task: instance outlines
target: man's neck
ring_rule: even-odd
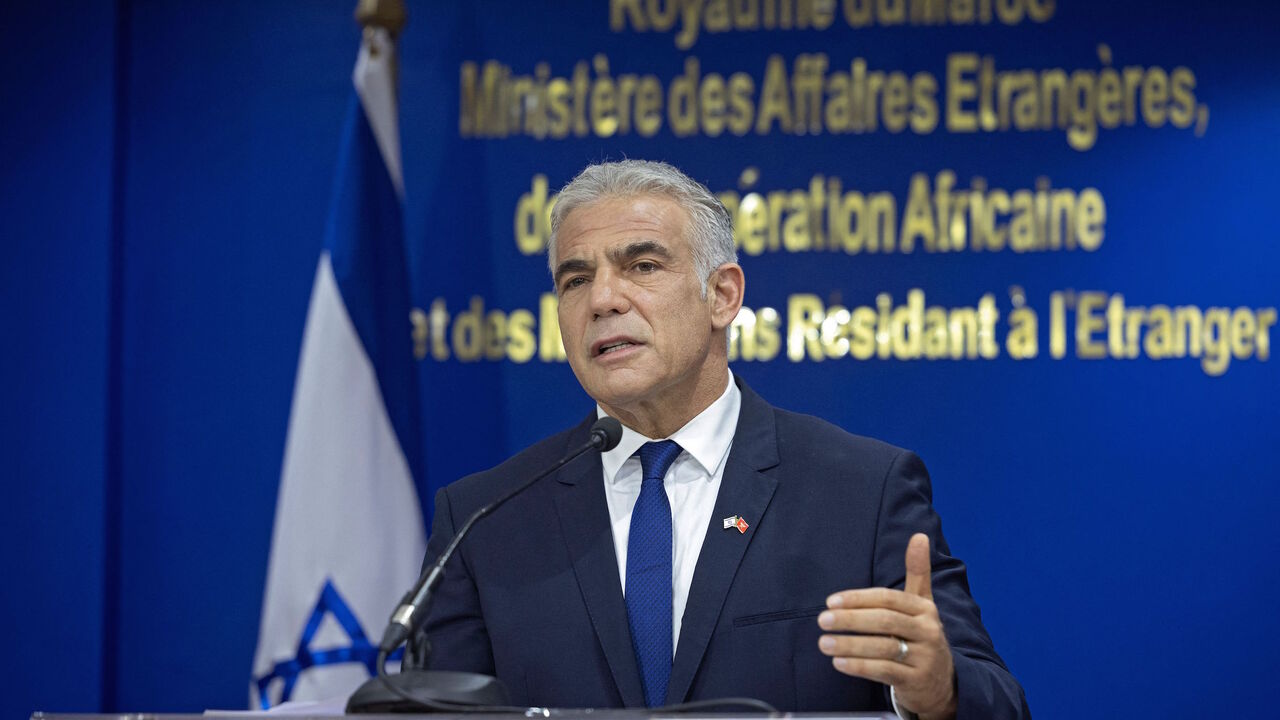
[[[692,392],[682,393],[667,393],[668,397],[628,404],[623,406],[600,403],[601,408],[609,415],[616,418],[629,428],[647,437],[656,439],[667,438],[705,410],[723,394],[729,379],[729,372],[726,364],[721,365],[712,372],[702,373]]]

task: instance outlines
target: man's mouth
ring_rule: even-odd
[[[638,344],[638,343],[626,338],[612,338],[601,342],[594,346],[593,356],[599,357],[625,350]]]

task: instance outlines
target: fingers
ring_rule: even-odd
[[[818,624],[824,631],[853,632],[871,635],[898,636],[910,639],[917,639],[922,633],[922,624],[915,616],[880,608],[856,609],[855,610],[825,611],[819,615]]]
[[[929,541],[928,536],[922,533],[917,533],[911,537],[906,553],[906,578],[904,588],[905,593],[927,599],[932,600],[931,581],[931,565]]]
[[[935,612],[909,615],[890,610],[874,608],[870,609],[825,611],[819,615],[818,622],[820,628],[829,633],[856,633],[866,636],[901,638],[906,641],[940,645],[945,644],[946,640],[941,621]],[[896,645],[892,656],[896,656]]]
[[[912,615],[930,611],[931,603],[921,597],[890,588],[873,587],[837,592],[827,598],[827,608],[835,609],[885,608]]]
[[[834,657],[842,657],[889,660],[897,662],[901,647],[896,637],[870,636],[825,635],[820,638],[819,647],[822,653]],[[909,665],[910,654],[903,662]]]
[[[890,686],[902,686],[910,676],[911,670],[908,666],[888,660],[844,657],[834,657],[832,662],[836,670],[847,675],[868,679]]]

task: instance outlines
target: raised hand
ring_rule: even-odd
[[[956,710],[955,670],[951,653],[931,591],[931,566],[928,536],[918,532],[911,538],[906,551],[906,578],[903,590],[868,588],[837,592],[827,599],[827,609],[818,618],[819,626],[827,632],[819,640],[820,651],[833,658],[833,665],[840,672],[893,686],[898,705],[925,720],[954,717]]]

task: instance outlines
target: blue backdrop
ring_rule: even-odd
[[[1103,234],[1095,249],[974,252],[965,216],[942,223],[965,250],[810,249],[824,213],[789,212],[792,242],[743,254],[749,308],[777,310],[777,348],[733,365],[768,400],[919,451],[929,465],[951,546],[971,564],[971,581],[998,649],[1024,684],[1037,717],[1192,717],[1229,708],[1268,714],[1280,626],[1270,604],[1276,588],[1277,365],[1257,326],[1280,301],[1273,209],[1280,149],[1280,14],[1267,3],[995,2],[991,23],[896,24],[890,11],[923,3],[796,3],[790,26],[713,32],[715,17],[702,17],[696,40],[644,3],[598,3],[412,3],[401,50],[401,111],[412,278],[418,308],[428,486],[480,469],[581,417],[592,407],[563,362],[542,360],[543,346],[495,342],[494,358],[469,359],[472,299],[541,333],[546,258],[517,246],[520,201],[543,176],[552,192],[589,161],[627,156],[670,160],[720,192],[761,194],[760,213],[815,206],[810,180],[839,178],[842,193],[891,194],[899,244],[914,175],[924,174],[931,202],[940,172],[951,170],[961,191],[980,178],[987,188],[1096,190],[1106,211],[1082,224]],[[8,479],[0,506],[3,717],[33,711],[183,711],[245,704],[293,379],[358,39],[350,1],[175,3],[126,1],[5,8],[0,216],[5,402],[0,404]],[[972,307],[992,295],[994,358],[815,360],[805,347],[841,355],[839,313],[806,344],[797,308],[903,305],[914,287],[931,307]],[[1226,368],[1193,356],[1164,359],[1148,328],[1126,358],[1124,318],[1111,351],[1104,305],[1117,293],[1129,307],[1250,308],[1213,329],[1201,354],[1232,347]],[[835,95],[860,60],[884,76],[872,129],[846,133]],[[489,60],[530,81],[516,108],[517,131],[498,138],[482,80]],[[753,123],[718,133],[714,79],[748,77]],[[666,111],[695,57],[699,120],[688,134]],[[1015,360],[1008,344],[1018,300],[1037,315],[1035,356]],[[1037,112],[1046,77],[1061,68],[1073,113]],[[607,76],[635,75],[628,121],[608,110]],[[559,139],[554,102],[576,102],[578,64],[583,63],[582,135],[572,117]],[[1077,319],[1096,314],[1100,329],[1084,333],[1108,358],[1081,358]],[[993,110],[978,110],[983,58],[991,58]],[[654,114],[635,113],[645,75],[659,88]],[[1061,358],[1053,352],[1053,292],[1064,298]],[[851,27],[845,9],[880,8],[869,26]],[[764,108],[809,114],[758,126]],[[962,132],[966,117],[1009,127]],[[850,95],[849,106],[867,112],[867,95]],[[448,325],[429,320],[433,304],[448,314]],[[802,70],[825,58],[816,82]],[[468,95],[466,66],[481,78]]]

